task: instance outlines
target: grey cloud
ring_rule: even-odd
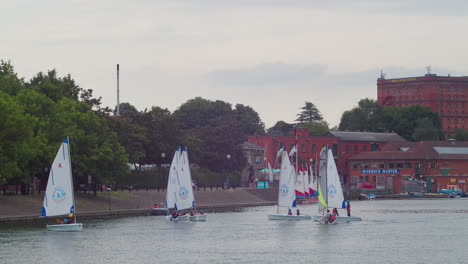
[[[247,68],[217,70],[206,74],[205,77],[214,81],[230,85],[269,85],[300,82],[313,80],[322,76],[325,72],[326,68],[324,65],[316,64],[303,65],[297,64],[288,64],[280,62],[263,64],[262,64]]]

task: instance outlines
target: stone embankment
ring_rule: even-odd
[[[147,191],[143,190],[137,191],[98,192],[95,197],[94,193],[89,194],[79,193],[75,193],[76,211],[80,218],[87,217],[91,218],[102,216],[137,215],[143,215],[149,213],[149,208],[155,203],[159,204],[164,202],[166,193],[162,191],[151,190]],[[276,204],[278,192],[278,189],[259,189],[237,188],[235,189],[224,189],[203,190],[195,191],[195,196],[198,208],[210,211],[217,211],[232,210],[243,207],[272,205]],[[39,217],[43,201],[43,193],[31,195],[0,195],[0,222],[44,220]]]

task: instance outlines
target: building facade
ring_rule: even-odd
[[[293,136],[252,136],[248,138],[248,142],[263,147],[265,154],[263,163],[265,167],[270,163],[273,168],[279,168],[279,160],[277,156],[279,149],[284,147],[289,153],[297,143],[297,159],[292,157],[294,165],[304,169],[311,168],[317,174],[317,167],[320,151],[325,146],[329,146],[332,150],[342,183],[346,185],[349,183],[349,170],[346,165],[349,158],[354,155],[364,152],[371,152],[379,150],[388,142],[405,140],[395,133],[354,132],[343,132],[331,131],[323,136],[310,136],[308,128],[298,128],[293,131]]]
[[[468,142],[444,141],[422,141],[420,142],[392,142],[387,144],[382,150],[371,153],[363,153],[350,157],[348,161],[348,169],[350,173],[350,180],[352,185],[357,185],[361,182],[367,182],[377,189],[381,189],[391,193],[412,192],[437,192],[441,189],[445,189],[449,185],[458,185],[458,187],[466,192],[467,188],[466,184],[468,180]]]
[[[468,103],[465,102],[468,100],[468,77],[438,76],[434,74],[426,74],[425,76],[394,79],[389,79],[379,78],[377,81],[377,99],[382,105],[389,106],[397,106],[420,105],[428,106],[435,112],[439,113],[441,120],[441,124],[444,135],[449,136],[453,136],[456,128],[461,128],[468,129]]]

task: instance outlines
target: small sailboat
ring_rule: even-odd
[[[319,211],[323,215],[313,216],[313,220],[319,222],[324,223],[322,219],[326,211],[330,208],[345,209],[345,202],[339,176],[336,165],[334,161],[333,154],[330,148],[323,148],[320,154],[320,170],[319,168],[320,183],[318,184],[319,202]],[[335,222],[361,221],[361,217],[341,216],[337,216]]]
[[[311,216],[306,215],[284,214],[279,214],[279,207],[287,207],[289,211],[296,206],[296,202],[295,185],[296,177],[293,166],[292,166],[287,152],[284,149],[282,152],[282,158],[280,175],[279,186],[278,205],[277,214],[272,214],[268,215],[268,220],[310,220]]]
[[[180,202],[179,200],[181,188],[180,187],[182,179],[179,174],[180,170],[180,160],[181,152],[179,147],[175,152],[170,168],[168,179],[167,191],[166,196],[166,207],[173,210],[172,214],[168,215],[167,218],[172,221],[189,221],[189,214],[179,214],[178,209],[179,211]],[[185,193],[182,195],[185,196]]]
[[[184,209],[194,208],[193,212],[192,210],[193,215],[190,215],[189,220],[192,221],[206,221],[207,215],[203,211],[197,212],[196,208],[191,174],[187,148],[183,148],[182,152],[180,164],[180,174],[182,179],[183,185],[187,192],[185,200],[186,202],[183,203]]]
[[[50,225],[46,226],[47,230],[54,231],[82,231],[83,225],[84,224],[76,222],[75,206],[73,188],[72,172],[70,152],[69,142],[68,138],[63,141],[51,166],[43,204],[41,216],[47,217],[50,216],[59,216],[66,215],[67,217],[65,223]]]

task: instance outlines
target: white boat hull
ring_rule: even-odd
[[[79,232],[83,230],[83,224],[81,223],[76,223],[72,224],[63,224],[47,225],[46,228],[49,231],[68,232]]]
[[[166,216],[167,219],[171,221],[180,222],[185,221],[189,221],[190,216],[187,213],[186,215],[182,215],[177,217],[178,218],[173,219],[171,215]]]
[[[278,214],[272,214],[268,215],[268,217],[269,220],[311,220],[312,218],[311,216],[307,215],[296,215]]]
[[[203,215],[198,215],[190,216],[189,219],[191,221],[206,221],[207,217],[207,215],[205,214]]]
[[[335,222],[344,222],[357,221],[361,221],[361,218],[359,217],[337,216]],[[323,216],[317,215],[318,216],[313,216],[313,221],[319,222],[323,222],[322,220]]]

